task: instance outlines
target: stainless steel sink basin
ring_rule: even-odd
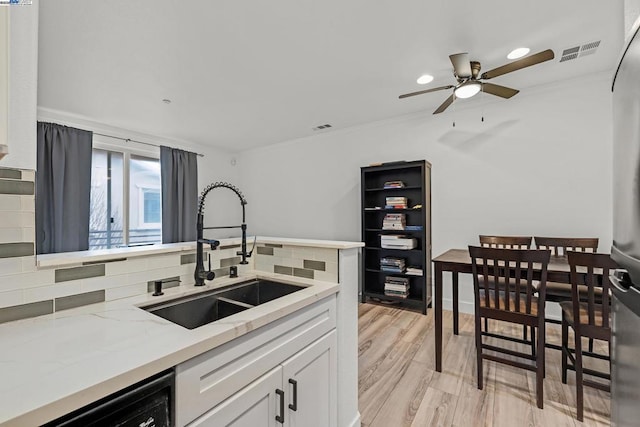
[[[237,286],[228,290],[220,292],[218,296],[227,298],[227,299],[240,302],[254,306],[268,302],[304,288],[302,287],[283,283],[264,280],[259,280]]]
[[[224,318],[264,303],[303,289],[305,287],[265,280],[254,280],[215,290],[142,308],[151,313],[189,329],[193,329]]]

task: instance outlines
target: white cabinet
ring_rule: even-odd
[[[283,363],[283,379],[285,390],[285,396],[288,403],[285,413],[285,425],[292,427],[335,427],[337,422],[337,377],[336,334],[335,330]]]
[[[277,422],[276,426],[307,427],[337,427],[337,361],[336,296],[332,295],[283,318],[178,365],[176,371],[175,413],[177,426],[271,426],[277,414],[284,416],[284,422]],[[263,423],[255,423],[253,418],[269,411],[269,415]],[[272,383],[274,372],[279,372],[277,383]]]
[[[189,425],[189,427],[219,427],[223,426],[244,427],[276,427],[277,423],[275,418],[279,399],[275,391],[281,387],[282,379],[282,368],[278,367],[263,376],[202,416]]]
[[[245,387],[191,423],[187,427],[269,427],[276,426],[299,427],[335,427],[337,422],[336,375],[336,334],[334,330],[307,347],[277,367]]]

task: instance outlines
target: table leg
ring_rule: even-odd
[[[435,350],[436,372],[442,372],[442,307],[443,297],[442,293],[443,289],[443,274],[441,265],[438,263],[434,263],[435,271],[434,279],[435,307],[434,317],[435,319]]]
[[[458,272],[452,272],[453,309],[453,331],[454,335],[458,335],[459,327],[459,312],[458,303],[459,305],[458,298]]]

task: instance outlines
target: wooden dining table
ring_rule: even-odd
[[[468,274],[472,274],[472,264],[470,255],[468,249],[450,249],[433,259],[434,269],[434,299],[435,311],[434,315],[435,319],[435,349],[436,371],[442,372],[442,328],[443,276],[444,272],[451,272],[452,276],[453,298],[454,302],[453,307],[453,331],[456,336],[458,333],[458,275],[461,273]],[[547,281],[557,282],[571,284],[570,271],[570,267],[566,257],[560,257],[552,256],[547,268]]]

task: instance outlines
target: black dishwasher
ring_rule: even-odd
[[[46,424],[44,427],[90,427],[170,427],[173,423],[173,408],[174,374],[173,370],[169,370],[152,377],[102,399],[94,403]]]

